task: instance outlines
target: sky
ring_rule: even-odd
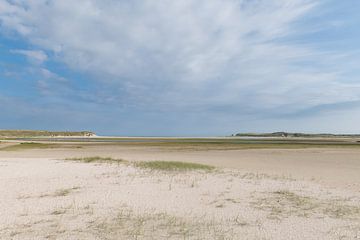
[[[317,133],[360,133],[360,13],[360,0],[314,0],[108,0],[0,0],[0,129],[89,130],[101,135],[146,136],[224,136],[240,132],[266,132],[283,131]]]

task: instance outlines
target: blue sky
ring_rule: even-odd
[[[119,0],[0,0],[0,129],[91,130],[103,135],[160,136],[194,136],[227,135],[238,132],[300,131],[309,132],[360,133],[360,48],[360,2],[356,0],[339,1],[327,0],[188,0],[181,1]]]

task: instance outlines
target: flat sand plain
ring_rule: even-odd
[[[360,147],[337,147],[257,148],[253,149],[230,147],[226,145],[199,147],[195,144],[178,147],[155,144],[69,143],[46,143],[20,146],[17,142],[1,142],[0,148],[0,239],[360,239]],[[216,166],[216,170],[168,171],[141,168],[135,162],[153,160],[194,162]],[[95,162],[89,163],[65,160],[65,158],[100,156],[125,160],[120,162]]]

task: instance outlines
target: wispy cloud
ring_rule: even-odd
[[[16,49],[11,51],[12,53],[19,54],[26,56],[30,61],[36,64],[41,64],[45,62],[48,58],[44,51],[38,50],[24,50]]]

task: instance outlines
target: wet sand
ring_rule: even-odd
[[[40,158],[61,159],[69,157],[98,156],[106,156],[124,159],[130,161],[148,161],[154,160],[194,162],[208,164],[224,168],[232,168],[252,172],[291,176],[298,179],[315,180],[329,186],[349,188],[360,191],[360,149],[348,148],[315,148],[293,149],[253,149],[231,150],[186,150],[162,147],[136,146],[129,146],[102,144],[101,145],[85,144],[80,148],[73,148],[70,146],[65,148],[45,149],[35,149],[16,151],[0,151],[0,157],[21,157]]]

